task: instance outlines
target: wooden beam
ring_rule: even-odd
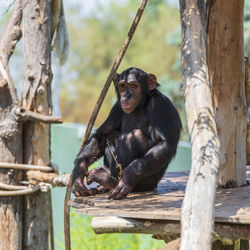
[[[93,217],[92,222],[92,227],[96,234],[111,233],[132,233],[145,234],[162,235],[166,235],[174,237],[179,237],[181,232],[181,227],[179,221],[161,220],[134,219],[130,218],[125,218],[113,216],[107,216],[103,217]],[[236,225],[230,224],[216,223],[214,228],[213,239],[214,241],[219,239],[225,244],[233,244],[233,242],[239,239],[243,239],[247,240],[250,236],[250,232],[249,225]]]
[[[206,7],[204,1],[200,0],[180,0],[180,7],[182,34],[182,64],[186,113],[189,132],[191,137],[192,151],[192,164],[190,174],[182,207],[182,216],[181,221],[182,225],[181,238],[181,250],[191,249],[194,250],[211,250],[212,236],[214,220],[214,208],[217,177],[219,170],[219,162],[220,144],[215,121],[208,75],[206,41]]]
[[[250,107],[250,80],[248,76],[249,76],[249,60],[246,56],[245,58],[245,84],[246,100],[248,108],[247,113],[247,122],[248,120],[247,130],[246,153],[246,161],[247,165],[250,165]]]
[[[92,222],[92,227],[96,234],[107,233],[126,233],[157,234],[180,235],[180,226],[179,222],[172,221],[150,220],[136,219],[126,218],[111,216],[105,217],[93,217]]]
[[[51,0],[34,0],[25,2],[23,12],[23,51],[24,55],[23,66],[24,76],[22,98],[22,107],[40,114],[48,115],[52,115],[51,92],[51,81],[52,77],[51,68]],[[48,237],[50,221],[51,192],[46,193],[39,192],[25,197],[25,216],[23,249],[29,250],[38,249],[48,249]],[[50,165],[50,126],[47,124],[29,121],[25,123],[23,127],[24,135],[24,163],[29,164],[46,166]],[[43,88],[42,94],[38,91]]]
[[[11,111],[13,107],[17,102],[17,97],[14,85],[10,76],[8,66],[9,59],[13,52],[16,44],[21,37],[21,30],[20,25],[22,18],[22,10],[21,5],[22,1],[16,0],[14,6],[12,14],[10,16],[6,26],[0,36],[0,114],[0,161],[3,161],[11,163],[22,163],[22,133],[12,115]],[[0,249],[11,249],[16,250],[22,248],[23,214],[23,197],[0,197]],[[18,185],[22,176],[22,171],[6,169],[0,169],[0,182],[7,184],[11,184]]]
[[[238,187],[246,184],[246,144],[247,122],[247,107],[245,93],[245,76],[244,53],[243,26],[243,20],[244,0],[230,0],[226,1],[222,0],[213,1],[209,9],[207,38],[208,48],[208,58],[209,76],[211,84],[212,97],[215,113],[216,123],[221,144],[220,159],[220,171],[218,179],[219,185],[223,187]]]

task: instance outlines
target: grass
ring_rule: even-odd
[[[126,249],[133,250],[139,250],[160,249],[164,247],[165,243],[161,240],[156,240],[151,237],[151,235],[129,234],[103,234],[99,235],[95,234],[91,226],[91,217],[87,216],[81,216],[74,213],[76,212],[71,212],[71,232],[72,250],[128,250]],[[64,249],[64,242],[62,238],[59,242],[57,242],[61,249]]]

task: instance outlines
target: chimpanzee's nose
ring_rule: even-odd
[[[128,91],[127,89],[124,93],[123,91],[123,98],[127,100],[129,100],[133,95],[132,91],[128,89]]]

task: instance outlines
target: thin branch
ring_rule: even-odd
[[[22,1],[20,0],[16,0],[13,11],[0,37],[0,71],[4,79],[6,79],[8,83],[13,103],[16,104],[18,103],[18,99],[15,87],[9,72],[8,65],[9,59],[13,52],[17,42],[19,41],[22,35],[20,25],[22,17]]]
[[[33,121],[47,123],[63,123],[62,118],[60,117],[51,116],[37,113],[32,111],[26,110],[26,109],[22,107],[18,107],[16,110],[16,114],[19,116],[20,116],[22,121]]]
[[[4,16],[10,9],[14,4],[15,2],[15,0],[13,0],[7,8],[3,13],[3,14],[0,15],[0,16]]]
[[[2,33],[0,37],[0,53],[4,66],[8,64],[9,59],[13,52],[16,44],[20,39],[22,35],[22,32],[20,26],[21,21],[22,17],[22,1],[20,0],[16,0],[13,11]]]

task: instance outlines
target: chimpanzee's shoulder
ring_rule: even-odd
[[[157,108],[161,107],[162,109],[167,108],[168,112],[170,107],[170,109],[175,109],[174,105],[172,103],[168,97],[162,93],[157,89],[154,89],[151,94],[149,103],[152,108]],[[163,110],[162,110],[163,112],[165,111]]]

